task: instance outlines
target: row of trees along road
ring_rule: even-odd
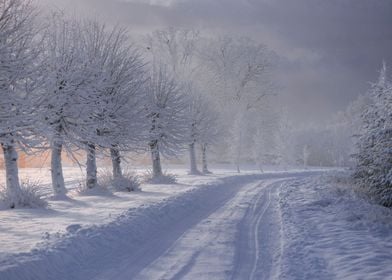
[[[132,151],[150,151],[152,159],[153,177],[163,176],[160,156],[176,156],[188,148],[190,157],[190,174],[200,173],[196,165],[195,148],[199,144],[202,149],[202,171],[208,173],[207,158],[208,147],[222,145],[225,139],[237,137],[237,153],[241,153],[242,142],[241,127],[248,112],[257,110],[272,90],[269,80],[271,52],[264,46],[249,39],[240,39],[227,36],[213,39],[201,36],[199,31],[170,28],[153,32],[136,43],[131,42],[127,30],[118,26],[110,27],[96,21],[70,19],[60,13],[54,13],[43,21],[49,24],[42,25],[42,15],[37,14],[34,4],[28,0],[5,0],[0,2],[0,91],[1,97],[0,140],[4,154],[7,178],[7,190],[16,194],[20,191],[17,162],[17,151],[51,150],[51,173],[54,193],[61,196],[66,194],[61,157],[64,152],[72,156],[75,151],[83,150],[86,154],[86,187],[91,189],[97,186],[96,153],[110,154],[113,167],[113,177],[122,177],[121,160],[123,154]]]

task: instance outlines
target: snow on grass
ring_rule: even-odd
[[[143,175],[143,180],[145,183],[154,184],[176,184],[177,182],[177,175],[171,173],[165,172],[162,175],[158,176],[153,176],[152,172],[153,171],[149,170]]]
[[[120,178],[113,178],[112,174],[111,173],[107,173],[103,175],[100,175],[99,178],[100,185],[108,186],[114,190],[114,191],[125,192],[137,191],[141,191],[141,186],[140,188],[141,183],[140,176],[133,172],[128,170],[124,172]]]
[[[20,189],[12,191],[3,186],[0,185],[0,210],[19,208],[46,208],[48,204],[42,197],[40,193],[39,186],[39,182],[33,182],[26,180],[21,182]]]
[[[50,236],[63,233],[69,224],[79,224],[85,226],[106,224],[111,221],[128,209],[139,207],[146,204],[155,203],[171,196],[175,196],[192,188],[192,186],[179,184],[177,185],[143,185],[143,192],[137,192],[129,193],[121,192],[111,193],[109,192],[89,193],[89,195],[78,195],[77,190],[79,180],[75,179],[70,180],[75,181],[70,187],[70,197],[66,199],[49,199],[49,209],[19,209],[0,211],[0,259],[5,255],[20,252],[27,252],[34,248],[36,244],[42,240],[42,236]],[[50,186],[43,185],[41,192],[50,196]],[[77,174],[79,170],[72,170],[71,174]]]
[[[48,209],[16,209],[0,211],[0,261],[7,255],[15,253],[28,252],[32,249],[47,236],[54,236],[63,234],[68,226],[72,224],[79,224],[85,227],[108,223],[129,209],[157,203],[172,196],[176,196],[195,188],[201,184],[208,184],[222,177],[235,174],[227,171],[222,171],[218,174],[206,176],[186,176],[186,169],[170,169],[173,173],[178,174],[178,183],[169,185],[151,184],[142,184],[143,192],[123,192],[96,190],[80,195],[77,190],[84,181],[83,169],[67,167],[64,171],[67,187],[70,191],[68,198],[62,199],[53,198],[50,182],[50,169],[20,169],[21,178],[29,177],[40,181],[39,194],[43,196],[49,203]],[[146,169],[141,169],[138,173],[143,174]]]
[[[392,279],[392,213],[391,209],[372,204],[356,195],[353,191],[352,185],[323,177],[316,180],[299,180],[294,184],[287,185],[281,188],[280,199],[283,223],[283,235],[282,262],[280,275],[282,279]]]

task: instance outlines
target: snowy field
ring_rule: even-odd
[[[317,170],[257,173],[250,171],[239,175],[228,170],[220,169],[216,174],[208,176],[188,176],[185,171],[177,169],[172,172],[178,174],[178,184],[168,185],[142,185],[142,191],[131,193],[99,193],[80,196],[73,190],[68,200],[50,201],[50,209],[40,210],[22,209],[0,211],[0,279],[14,280],[33,279],[201,279],[392,279],[392,215],[389,209],[370,204],[356,196],[345,183],[334,180],[324,171]],[[70,189],[75,189],[82,177],[80,170],[68,168],[66,172]],[[47,171],[30,169],[22,172],[26,175],[35,175],[43,184],[47,184]]]

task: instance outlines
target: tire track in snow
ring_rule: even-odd
[[[258,183],[244,184],[239,192],[231,199],[222,205],[217,205],[214,210],[197,224],[186,231],[158,258],[141,272],[142,273],[134,278],[138,280],[157,279],[227,279],[227,275],[223,275],[225,270],[231,270],[234,253],[235,232],[238,221],[242,219],[243,214],[240,211],[239,204],[244,203],[244,197],[246,194],[248,199],[254,196],[254,190],[262,184]],[[247,209],[252,205],[247,204]]]
[[[251,201],[251,205],[238,226],[237,241],[233,269],[232,280],[243,279],[256,280],[263,279],[272,279],[270,276],[277,273],[273,273],[279,266],[279,258],[281,243],[281,220],[275,208],[279,205],[275,200],[277,196],[276,190],[284,183],[293,180],[293,178],[288,178],[261,183],[256,198]]]
[[[265,180],[250,184],[245,184],[235,197],[214,211],[210,215],[188,230],[163,254],[136,277],[137,280],[156,279],[169,279],[174,280],[185,279],[269,279],[260,277],[260,270],[268,269],[271,276],[273,267],[267,265],[274,257],[274,249],[279,247],[280,240],[273,240],[272,244],[273,248],[269,248],[267,253],[263,251],[267,244],[260,244],[265,241],[264,234],[280,238],[280,224],[274,227],[274,232],[269,232],[270,228],[261,228],[266,224],[271,223],[271,217],[266,217],[267,212],[269,213],[273,195],[275,191],[286,179]],[[262,275],[266,276],[268,272],[263,270]],[[247,241],[245,247],[242,238]],[[242,231],[242,235],[237,232]]]
[[[259,236],[260,225],[261,221],[265,214],[267,209],[270,207],[271,199],[271,190],[268,190],[266,195],[267,197],[267,201],[262,209],[262,210],[256,217],[256,222],[255,226],[253,230],[254,238],[255,256],[252,269],[250,276],[250,279],[253,280],[258,266],[259,260],[260,251]],[[261,199],[264,196],[260,196]],[[259,202],[260,198],[259,200],[256,202]]]

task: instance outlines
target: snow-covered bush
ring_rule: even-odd
[[[112,195],[112,191],[109,189],[107,185],[98,183],[95,188],[89,188],[85,180],[82,181],[79,181],[79,183],[74,192],[77,194],[75,195],[86,196],[110,196]]]
[[[358,142],[358,152],[356,155],[357,165],[355,169],[354,177],[361,189],[370,194],[371,198],[383,205],[388,207],[392,207],[392,116],[392,85],[386,74],[386,67],[384,63],[377,83],[373,84],[370,94],[371,102],[366,108],[362,115],[363,127]]]
[[[137,191],[141,191],[140,184],[140,177],[133,172],[128,170],[125,170],[122,174],[121,176],[113,176],[113,175],[110,171],[102,172],[99,177],[99,185],[107,188],[111,188],[115,191],[126,192]]]
[[[27,180],[21,182],[20,189],[16,192],[9,189],[3,186],[0,186],[0,209],[28,208],[46,208],[48,204],[45,200],[42,199],[42,196],[39,191],[39,182],[32,182]]]
[[[164,172],[159,176],[154,176],[154,175],[152,170],[147,170],[143,177],[143,181],[146,183],[153,184],[176,184],[177,182],[177,175],[165,172]]]

